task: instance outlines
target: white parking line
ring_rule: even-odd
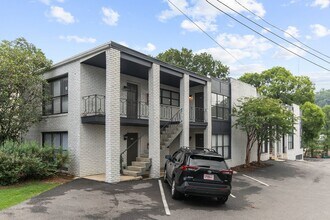
[[[235,198],[237,197],[232,194],[230,194],[231,197]]]
[[[171,215],[166,199],[163,188],[161,180],[159,180],[159,186],[162,199],[162,200],[164,207],[166,215]]]
[[[267,184],[261,181],[247,175],[243,174],[243,176],[244,176],[258,182],[264,185],[269,187],[270,185]]]

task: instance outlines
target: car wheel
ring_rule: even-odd
[[[166,169],[165,167],[164,174],[164,178],[163,176],[164,180],[163,178],[164,183],[168,183],[167,178]]]
[[[217,197],[217,201],[221,204],[225,204],[227,202],[228,198],[228,196],[223,196],[225,197]]]
[[[174,178],[173,179],[171,188],[171,192],[172,198],[177,200],[182,198],[183,196],[183,194],[178,191],[177,192],[176,185]]]

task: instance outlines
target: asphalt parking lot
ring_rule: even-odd
[[[234,175],[232,196],[225,205],[220,205],[213,199],[198,197],[192,197],[179,201],[172,200],[170,196],[170,187],[166,184],[162,184],[171,215],[166,215],[160,192],[158,180],[149,180],[126,182],[115,184],[110,184],[83,179],[74,180],[11,208],[0,212],[0,219],[125,219],[228,219],[325,219],[329,219],[330,213],[329,205],[330,201],[330,160],[317,160],[313,161],[288,161],[284,162],[270,161],[271,166],[260,169],[256,171]]]

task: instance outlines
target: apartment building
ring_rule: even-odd
[[[121,175],[128,175],[137,176],[147,173],[153,178],[159,178],[161,169],[164,165],[165,155],[172,153],[181,146],[214,148],[227,159],[229,165],[234,166],[244,163],[246,138],[243,132],[232,127],[234,120],[230,113],[232,108],[241,96],[257,96],[256,88],[234,79],[223,81],[201,76],[194,73],[168,64],[146,55],[113,42],[110,42],[56,64],[44,76],[49,82],[49,91],[53,98],[51,102],[45,103],[43,121],[32,127],[26,136],[25,140],[36,140],[42,143],[60,146],[69,151],[70,159],[68,171],[79,177],[96,174],[105,174],[106,182],[118,182]],[[295,131],[292,135],[284,137],[282,141],[275,144],[272,150],[265,144],[263,156],[264,160],[280,157],[287,159],[296,159],[296,155],[300,155],[300,128]],[[299,115],[299,106],[294,106],[293,111]]]

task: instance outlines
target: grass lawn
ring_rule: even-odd
[[[61,183],[56,182],[34,181],[32,182],[27,182],[10,186],[6,187],[0,187],[0,210],[2,210],[11,206],[15,205],[35,196],[41,193],[49,190],[61,184]]]

